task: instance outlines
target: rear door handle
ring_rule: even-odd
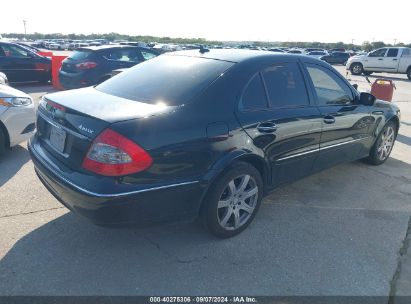
[[[331,124],[335,123],[335,117],[331,116],[332,115],[328,115],[326,116],[325,116],[323,120],[325,121],[323,122],[327,124]]]
[[[381,58],[377,59],[380,60],[384,60]]]
[[[261,133],[272,133],[276,131],[277,129],[277,125],[275,123],[267,122],[262,122],[264,123],[260,123],[257,127],[257,130]]]
[[[393,61],[397,61],[399,59],[394,58]]]

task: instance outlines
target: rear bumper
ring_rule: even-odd
[[[59,73],[59,79],[60,83],[64,89],[75,89],[90,86],[94,84],[95,84],[93,80],[89,79],[88,75],[82,72],[78,73],[68,73],[60,70]]]
[[[191,221],[197,217],[204,188],[196,181],[188,181],[164,185],[154,185],[148,188],[128,192],[114,193],[97,193],[87,190],[84,185],[79,185],[70,179],[47,159],[43,157],[38,144],[32,144],[36,141],[35,136],[29,143],[29,149],[38,177],[48,190],[67,208],[98,225],[109,226],[125,226],[130,225],[145,226],[160,223],[178,221]],[[96,177],[96,184],[99,178]]]

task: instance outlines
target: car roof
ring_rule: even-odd
[[[206,52],[202,52],[198,50],[190,50],[171,52],[162,55],[171,56],[183,56],[204,58],[211,59],[226,61],[237,63],[260,57],[262,58],[269,57],[280,57],[286,60],[287,58],[306,57],[306,56],[300,54],[282,53],[277,53],[269,51],[256,50],[234,49],[210,49]]]

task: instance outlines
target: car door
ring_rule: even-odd
[[[129,68],[143,61],[141,54],[137,48],[113,48],[107,53],[106,58],[108,59],[108,63],[110,71],[123,68]]]
[[[384,63],[384,70],[388,72],[395,72],[398,70],[399,60],[399,49],[397,48],[389,48],[387,52],[383,61]]]
[[[272,170],[272,186],[276,185],[303,177],[311,172],[313,163],[318,154],[321,128],[321,115],[317,108],[311,103],[299,63],[296,59],[294,62],[286,62],[273,64],[252,77],[242,95],[237,116],[244,129],[253,140],[255,146],[263,150]]]
[[[367,58],[364,60],[363,65],[364,69],[375,71],[384,71],[384,63],[385,55],[387,52],[387,48],[382,48],[374,51],[368,54]]]
[[[36,78],[36,67],[33,58],[28,51],[16,45],[8,44],[0,44],[1,49],[0,54],[2,63],[1,69],[7,76],[10,82],[21,82],[33,80]]]
[[[314,165],[314,171],[318,171],[335,165],[339,163],[356,160],[362,153],[369,143],[370,137],[369,132],[375,121],[370,112],[370,107],[361,105],[356,102],[358,95],[348,84],[343,77],[333,70],[326,67],[310,63],[306,63],[306,68],[316,100],[318,108],[322,116],[322,128],[319,154]]]

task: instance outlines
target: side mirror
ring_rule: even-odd
[[[354,84],[352,85],[357,91],[358,89],[358,84]]]
[[[375,100],[376,102],[376,98],[373,94],[363,92],[360,94],[359,103],[363,105],[370,106],[374,105]]]

